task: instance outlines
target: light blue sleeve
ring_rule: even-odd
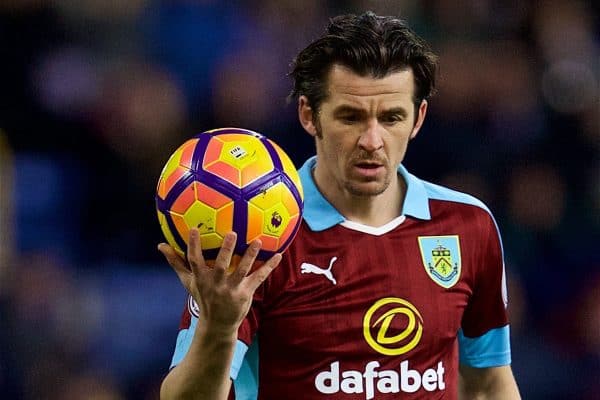
[[[458,333],[459,347],[459,360],[461,364],[467,365],[476,368],[483,368],[510,365],[511,361],[510,338],[509,325],[503,327],[494,329],[487,332],[480,337],[472,338],[465,337],[461,329]]]
[[[249,347],[239,368],[239,372],[236,379],[234,381],[236,400],[256,400],[258,393],[258,350],[257,339]]]
[[[234,383],[236,395],[236,400],[256,400],[258,391],[258,350],[257,341],[249,347],[243,342],[238,339],[235,350],[230,372],[230,376]],[[175,350],[172,359],[170,368],[173,368],[181,362],[187,353],[192,342],[198,319],[198,318],[192,315],[189,328],[180,330],[177,337]]]
[[[193,338],[197,323],[198,319],[192,315],[189,328],[180,330],[177,337],[175,350],[172,359],[170,367],[171,369],[180,363],[183,359],[187,353],[191,344]]]

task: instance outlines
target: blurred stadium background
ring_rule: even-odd
[[[298,166],[312,151],[312,143],[296,121],[295,106],[284,103],[291,82],[285,77],[291,57],[321,31],[329,15],[367,10],[404,16],[415,30],[428,39],[441,57],[440,93],[431,101],[428,120],[409,150],[405,165],[418,176],[477,195],[488,204],[497,218],[503,236],[508,270],[514,368],[524,399],[597,399],[600,392],[600,110],[599,101],[600,39],[597,1],[466,0],[326,1],[268,0],[257,1],[165,0],[1,0],[0,7],[0,397],[4,399],[155,399],[170,362],[185,294],[176,277],[155,249],[162,239],[152,198],[159,171],[171,152],[192,134],[215,127],[238,126],[263,132],[285,147]]]

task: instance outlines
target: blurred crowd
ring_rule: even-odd
[[[513,369],[525,399],[598,399],[600,379],[600,8],[595,1],[524,0],[378,0],[319,1],[275,0],[246,1],[186,0],[1,0],[0,9],[0,395],[1,399],[135,399],[153,399],[170,362],[185,294],[176,277],[155,248],[162,238],[154,207],[154,191],[159,172],[173,150],[195,133],[218,127],[235,126],[260,131],[282,145],[298,166],[313,152],[313,142],[297,123],[295,105],[285,103],[292,82],[286,76],[292,56],[321,32],[331,15],[368,11],[404,17],[440,56],[440,83],[421,134],[410,144],[405,164],[415,175],[480,197],[495,214],[503,238],[509,286],[509,310],[512,323]]]

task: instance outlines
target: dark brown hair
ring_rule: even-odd
[[[302,50],[292,62],[290,75],[295,82],[288,99],[297,100],[299,96],[304,95],[308,98],[309,105],[318,112],[320,105],[327,97],[327,75],[334,64],[339,64],[349,68],[356,73],[362,76],[370,75],[376,78],[382,78],[391,73],[411,67],[415,78],[414,104],[417,109],[422,100],[430,97],[434,92],[437,67],[437,58],[426,42],[409,29],[405,21],[395,17],[375,15],[372,11],[359,15],[343,15],[332,18],[324,34]]]

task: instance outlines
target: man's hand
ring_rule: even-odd
[[[250,308],[255,291],[281,261],[281,254],[276,254],[253,272],[250,272],[261,246],[261,241],[253,241],[237,264],[231,268],[237,235],[233,232],[226,234],[221,248],[214,263],[207,263],[203,256],[198,229],[191,229],[187,253],[187,261],[181,257],[167,244],[161,243],[158,247],[178,276],[181,282],[200,307],[200,314],[192,342],[185,357],[176,367],[172,369],[163,381],[160,392],[161,399],[227,399],[231,388],[230,372],[237,336],[237,330]]]
[[[249,310],[255,291],[281,261],[281,254],[276,254],[253,272],[249,274],[261,247],[261,243],[258,239],[251,243],[234,270],[230,271],[236,240],[235,232],[228,233],[224,238],[222,246],[213,265],[209,265],[203,257],[198,229],[192,228],[190,232],[187,254],[187,262],[183,259],[166,243],[159,244],[158,248],[165,257],[178,276],[181,282],[200,307],[202,322],[214,332],[232,333],[236,331]]]

